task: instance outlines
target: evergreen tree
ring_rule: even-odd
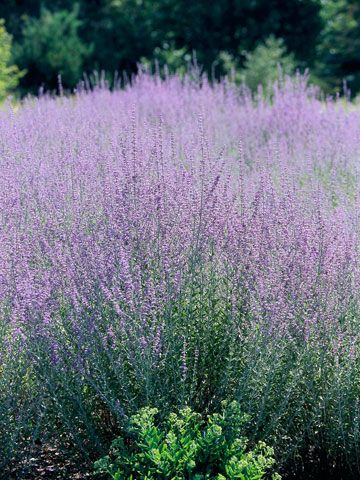
[[[26,68],[28,73],[22,82],[22,88],[35,90],[43,83],[54,87],[58,73],[62,73],[64,84],[71,87],[81,76],[83,70],[90,71],[104,69],[112,74],[115,70],[135,72],[141,58],[151,59],[159,55],[172,58],[172,50],[187,59],[195,50],[198,62],[210,73],[221,52],[226,52],[235,57],[242,68],[247,56],[241,52],[249,52],[270,36],[283,39],[287,52],[294,54],[298,66],[311,66],[314,62],[318,40],[324,18],[320,16],[321,0],[211,0],[121,0],[78,0],[78,13],[74,13],[72,0],[29,0],[25,2],[14,0],[3,0],[0,4],[0,17],[4,15],[10,32],[16,40],[16,58],[21,68]],[[93,45],[91,52],[88,45]]]
[[[324,0],[323,5],[322,14],[324,26],[318,51],[319,56],[318,73],[327,83],[332,91],[342,90],[344,80],[353,93],[360,91],[360,0]]]
[[[39,18],[25,17],[22,32],[21,43],[17,43],[14,48],[14,57],[18,64],[27,69],[28,73],[21,85],[27,89],[37,88],[43,84],[51,88],[55,88],[58,82],[58,76],[61,75],[63,84],[67,87],[74,87],[82,76],[84,59],[91,53],[91,48],[85,45],[79,36],[78,32],[81,22],[78,18],[78,6],[69,11],[61,10],[55,12],[42,8]]]

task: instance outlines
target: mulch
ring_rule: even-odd
[[[33,447],[31,453],[27,458],[16,464],[6,472],[0,472],[0,478],[6,480],[93,480],[95,477],[87,470],[78,465],[75,458],[69,459],[62,453],[60,449],[45,443],[44,445],[38,445]]]

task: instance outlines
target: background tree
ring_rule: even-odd
[[[353,93],[360,91],[360,0],[324,0],[323,5],[322,13],[324,28],[322,32],[318,49],[318,53],[319,63],[317,69],[320,77],[325,79],[331,91],[340,90],[344,80]]]
[[[36,91],[41,84],[51,88],[56,85],[58,73],[62,74],[64,87],[72,88],[84,72],[104,69],[112,75],[115,70],[135,72],[139,61],[143,58],[150,60],[156,58],[161,62],[169,61],[180,68],[195,51],[199,63],[208,72],[221,76],[223,63],[220,57],[225,53],[231,57],[239,68],[244,68],[249,54],[271,36],[282,40],[287,53],[292,54],[295,65],[302,68],[308,67],[330,91],[340,90],[344,77],[354,93],[360,90],[360,59],[359,55],[360,31],[360,0],[211,0],[149,0],[78,0],[76,10],[73,0],[2,0],[0,4],[0,17],[5,18],[7,28],[15,42],[14,57],[20,68],[27,68],[27,75],[20,81],[23,91]]]
[[[295,62],[293,54],[288,54],[285,46],[283,40],[270,36],[264,42],[260,42],[252,52],[244,52],[245,60],[243,68],[239,68],[236,58],[226,52],[222,52],[219,58],[223,65],[223,69],[230,75],[235,74],[235,80],[245,84],[254,92],[261,86],[265,94],[268,93],[268,87],[271,87],[273,83],[285,75],[292,75],[295,71]]]
[[[210,72],[219,54],[224,51],[239,57],[240,65],[245,62],[247,56],[240,53],[253,50],[259,42],[263,41],[271,35],[284,40],[285,45],[289,52],[293,52],[299,65],[312,65],[315,59],[315,49],[322,26],[322,19],[320,15],[321,5],[320,0],[213,0],[210,7],[208,0],[197,0],[190,2],[186,0],[144,0],[136,3],[141,4],[150,25],[152,42],[157,48],[169,44],[175,49],[186,48],[189,55],[195,50],[200,64],[204,66],[206,70]]]
[[[17,87],[19,80],[25,73],[20,71],[17,66],[11,64],[11,51],[12,37],[8,33],[5,28],[5,23],[3,19],[0,19],[0,101],[3,101],[9,93]]]
[[[92,43],[94,47],[92,53],[87,59],[85,66],[87,71],[104,69],[112,75],[116,70],[120,71],[135,72],[140,58],[150,56],[156,46],[153,17],[156,7],[156,2],[151,2],[139,0],[92,0],[80,2],[80,17],[83,23],[80,29],[80,35],[85,43]]]
[[[84,60],[91,52],[91,47],[85,45],[80,38],[78,32],[81,22],[78,18],[78,7],[76,6],[71,11],[63,10],[52,12],[44,8],[41,10],[39,18],[24,16],[23,23],[21,43],[17,43],[14,47],[14,59],[18,64],[27,69],[29,75],[23,79],[22,87],[30,90],[36,88],[45,83],[49,87],[55,88],[60,74],[65,85],[73,87],[82,78]]]

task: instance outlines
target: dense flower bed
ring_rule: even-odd
[[[142,73],[125,90],[112,92],[104,88],[78,92],[74,97],[28,99],[15,114],[10,108],[0,113],[0,465],[23,453],[29,438],[63,436],[86,457],[94,458],[105,452],[112,438],[136,410],[150,404],[166,415],[172,408],[187,405],[203,413],[215,411],[223,399],[236,399],[250,418],[247,435],[252,442],[263,440],[274,446],[277,460],[289,473],[305,463],[359,474],[360,451],[359,260],[359,223],[360,113],[339,101],[321,100],[302,77],[275,86],[271,99],[254,98],[225,80],[211,87],[204,79],[155,78]]]

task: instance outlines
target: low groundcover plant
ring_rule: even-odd
[[[130,419],[129,438],[120,437],[112,442],[110,456],[103,457],[95,463],[96,472],[107,473],[114,480],[126,479],[167,480],[182,480],[186,479],[197,480],[205,479],[228,480],[262,480],[274,464],[273,450],[261,441],[252,449],[248,448],[246,438],[241,436],[241,428],[245,418],[241,413],[238,403],[234,401],[227,405],[223,403],[222,413],[209,415],[206,421],[202,420],[201,415],[192,411],[189,407],[181,409],[178,414],[172,412],[161,426],[156,420],[157,409],[146,407]],[[270,478],[277,480],[282,478],[274,472]]]

